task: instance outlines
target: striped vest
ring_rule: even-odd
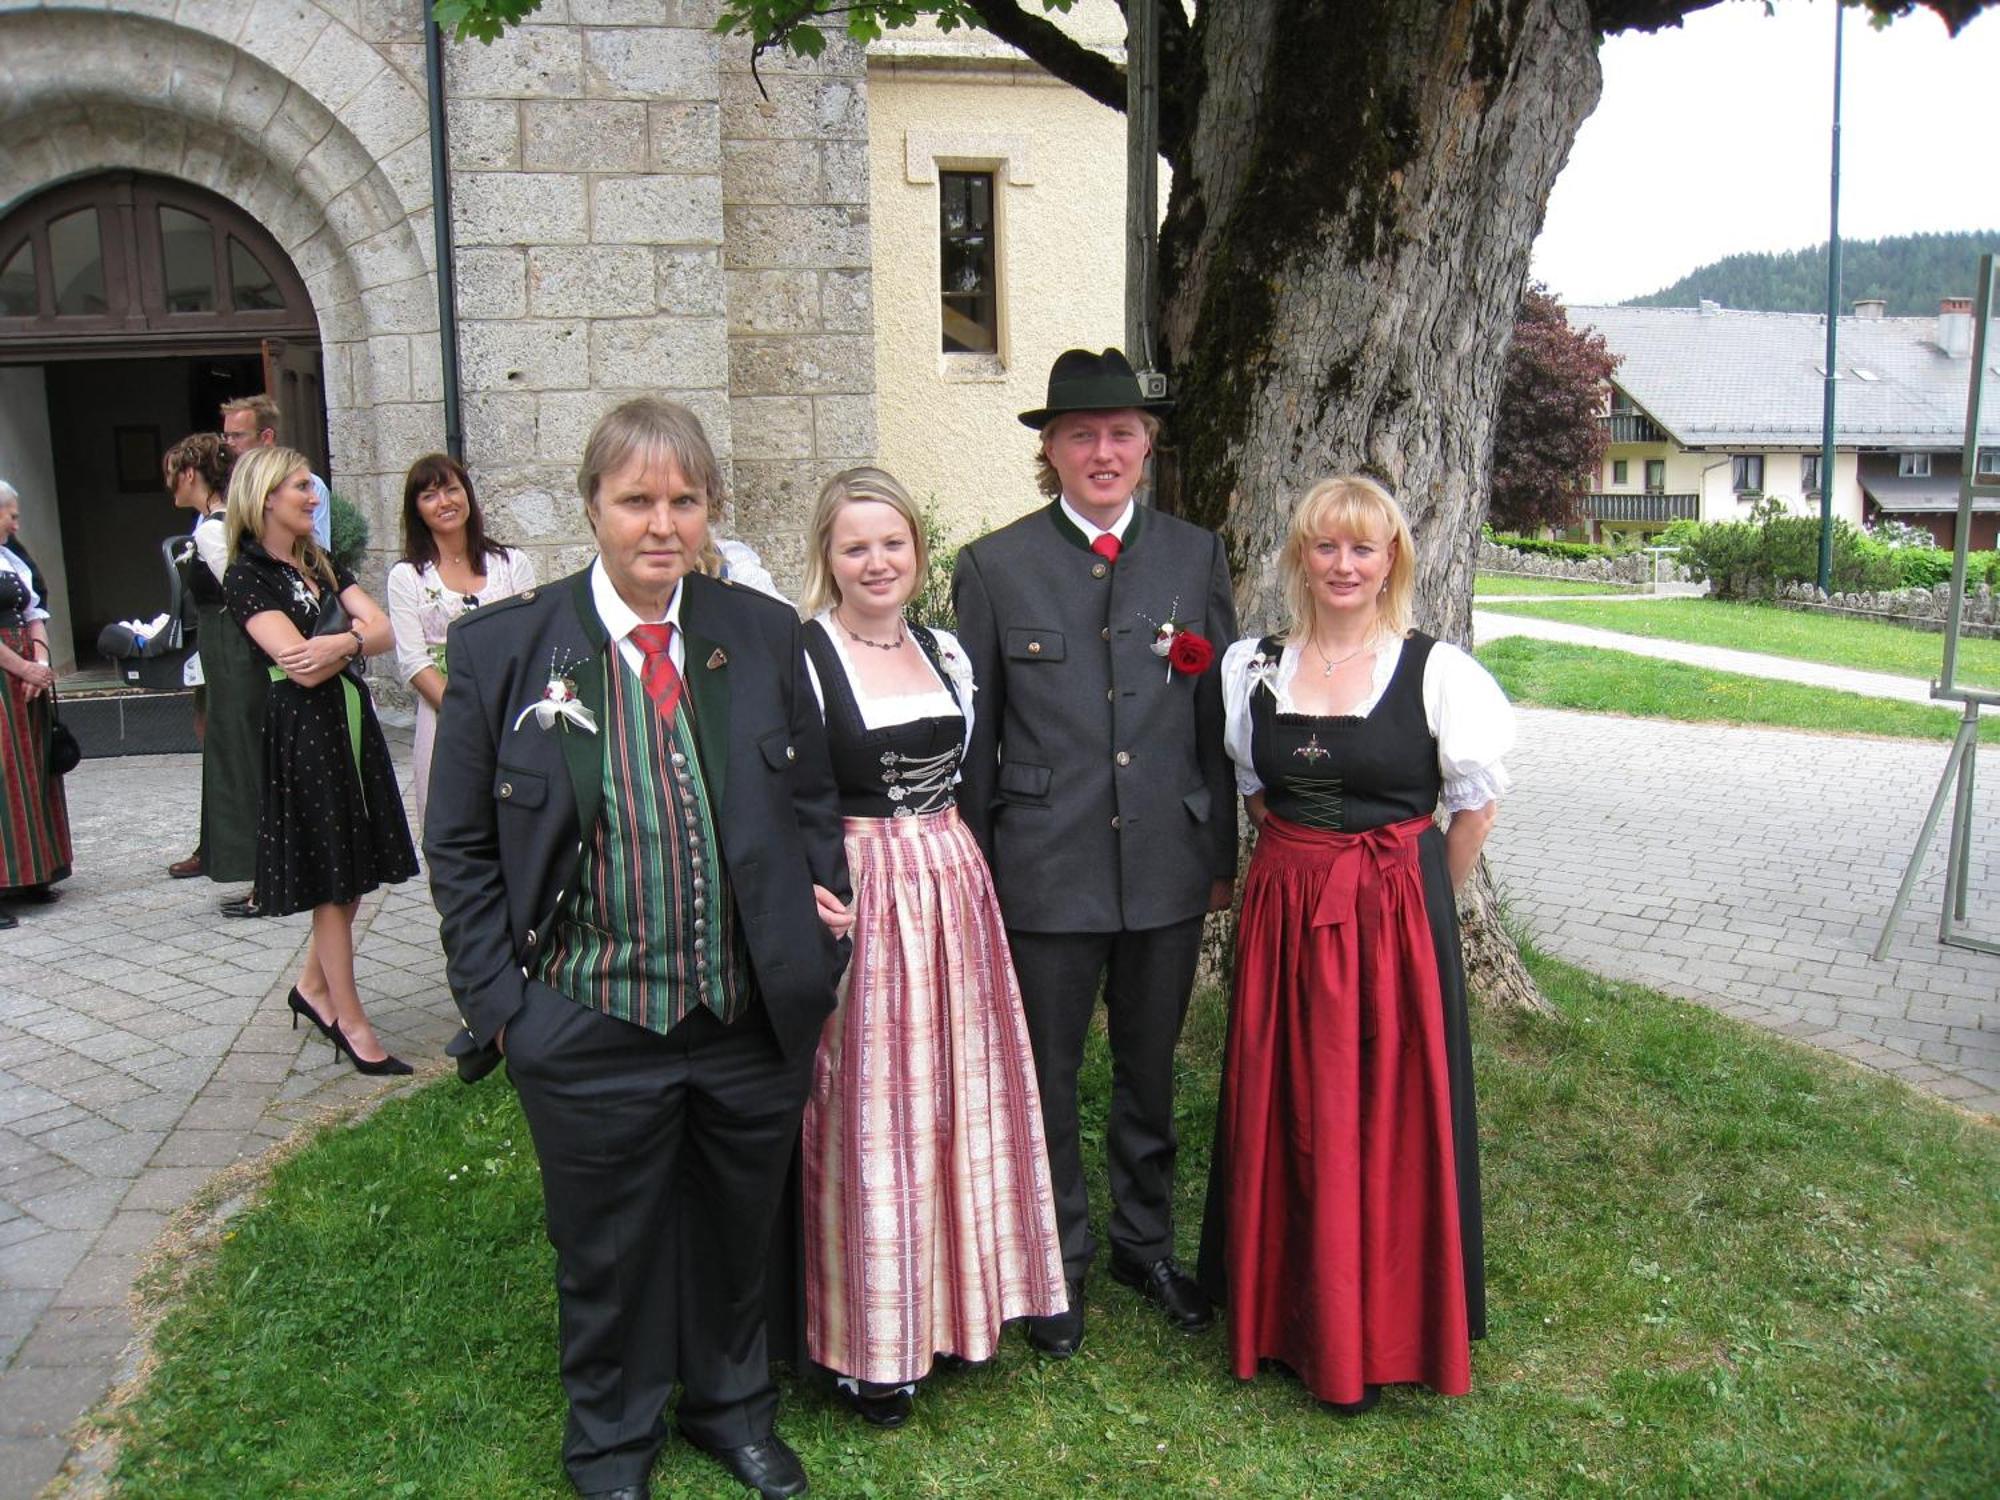
[[[577,1002],[662,1034],[702,1006],[729,1022],[739,1014],[748,991],[749,960],[722,865],[717,830],[697,757],[691,699],[684,694],[671,728],[663,722],[639,680],[613,646],[608,663],[605,721],[598,736],[603,746],[602,804],[576,886],[560,903],[549,941],[538,959],[535,976]]]

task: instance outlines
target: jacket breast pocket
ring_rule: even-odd
[[[493,795],[497,804],[504,806],[515,806],[527,809],[540,809],[545,805],[547,794],[547,778],[543,773],[502,766],[497,767],[493,785]]]
[[[760,752],[769,769],[780,772],[790,770],[796,762],[796,747],[788,730],[781,729],[760,738],[758,742]]]
[[[1198,823],[1208,823],[1212,809],[1212,798],[1210,790],[1204,786],[1187,793],[1182,799],[1183,804],[1191,818]]]
[[[1059,662],[1065,660],[1065,640],[1062,631],[1029,627],[1009,627],[1006,633],[1005,650],[1009,661],[1032,662]]]
[[[997,800],[1008,805],[1047,808],[1052,775],[1051,768],[1018,762],[1003,762],[999,767],[996,782]]]

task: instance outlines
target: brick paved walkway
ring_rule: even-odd
[[[293,1031],[284,998],[297,972],[309,918],[228,920],[214,909],[223,889],[204,881],[167,881],[162,867],[193,846],[199,766],[193,755],[86,761],[68,779],[77,869],[56,906],[24,909],[18,929],[0,934],[0,1496],[31,1496],[58,1471],[70,1450],[65,1434],[124,1370],[133,1329],[127,1303],[135,1272],[169,1216],[221,1167],[258,1152],[322,1112],[395,1087],[354,1075],[311,1030]],[[357,979],[385,1043],[410,1060],[437,1059],[452,1027],[427,891],[420,880],[364,901],[358,921]]]
[[[1946,744],[1816,736],[1771,730],[1520,709],[1521,743],[1511,763],[1517,783],[1487,848],[1509,905],[1546,949],[1596,972],[1649,985],[1811,1042],[1988,1114],[2000,1112],[2000,958],[1936,943],[1943,863],[1942,830],[1887,960],[1870,958],[1948,751]],[[2000,939],[2000,772],[1990,757],[1977,789],[1968,914],[1974,932]]]

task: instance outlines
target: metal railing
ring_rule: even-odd
[[[1671,441],[1668,434],[1651,418],[1640,412],[1616,412],[1600,415],[1598,421],[1606,427],[1608,440],[1613,443],[1663,443]]]
[[[1579,497],[1579,513],[1586,518],[1599,521],[1664,523],[1679,519],[1699,519],[1699,495],[1695,493],[1592,493]]]

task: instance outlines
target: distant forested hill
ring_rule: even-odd
[[[1920,234],[1869,241],[1843,241],[1841,301],[1845,312],[1860,298],[1885,298],[1889,317],[1935,314],[1941,297],[1974,294],[1979,254],[1989,251],[2000,253],[2000,230]],[[1826,300],[1826,246],[1788,253],[1748,253],[1731,256],[1700,268],[1660,292],[1630,299],[1628,306],[1693,307],[1704,297],[1734,310],[1823,312]]]

